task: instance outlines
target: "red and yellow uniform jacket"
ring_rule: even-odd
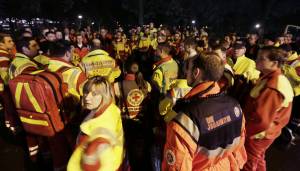
[[[195,170],[207,171],[211,170],[218,171],[237,171],[243,168],[246,161],[246,152],[244,146],[244,129],[243,114],[237,101],[221,92],[217,83],[211,82],[206,82],[200,84],[192,89],[181,101],[178,101],[174,108],[178,114],[167,126],[167,136],[164,152],[164,156],[162,166],[162,170],[187,171]]]
[[[152,77],[152,81],[154,85],[160,92],[161,93],[165,94],[175,82],[178,75],[178,65],[174,59],[170,56],[165,58],[164,58],[154,64],[154,72]]]
[[[105,107],[104,107],[96,112],[92,112],[88,115],[80,126],[80,133],[78,137],[77,147],[73,153],[69,161],[67,168],[68,171],[81,171],[85,170],[84,167],[85,164],[94,165],[92,171],[115,171],[119,169],[122,163],[124,156],[124,148],[123,150],[124,140],[122,122],[121,118],[120,111],[116,105],[112,103]],[[98,147],[93,151],[86,151],[90,148],[89,146],[96,142],[101,138],[107,140],[109,147],[101,151]],[[95,165],[99,165],[100,163],[101,167],[95,167]]]
[[[74,97],[74,100],[78,103],[82,94],[82,89],[85,82],[87,78],[86,77],[85,73],[78,67],[73,66],[72,64],[63,60],[59,58],[52,57],[49,62],[48,69],[49,71],[54,72],[55,72],[63,68],[64,67],[66,68],[62,73],[63,82],[67,84],[68,88],[67,87],[67,92],[66,96],[70,96]]]
[[[89,53],[89,49],[86,47],[88,46],[82,45],[82,47],[80,47],[77,45],[76,45],[74,50],[74,54],[75,52],[80,58],[81,59]]]
[[[117,41],[113,42],[115,53],[116,51],[116,59],[119,59],[126,60],[130,54],[131,53],[130,48],[126,41],[122,40],[121,41]]]
[[[20,53],[16,53],[15,57],[11,63],[9,67],[9,79],[12,79],[21,74],[24,72],[28,72],[37,70],[39,69],[37,64],[30,59],[30,58],[25,55]]]
[[[6,127],[13,131],[16,131],[16,128],[20,127],[20,124],[18,116],[16,114],[15,108],[13,102],[9,88],[7,87],[9,79],[9,73],[8,75],[9,66],[12,60],[12,57],[13,55],[5,50],[0,49],[0,102],[2,105],[4,109],[4,113],[5,125]]]
[[[4,90],[4,85],[6,85],[7,84],[9,79],[8,70],[10,64],[12,59],[11,60],[11,55],[7,51],[0,49],[0,92]]]
[[[150,36],[146,37],[142,36],[140,40],[138,45],[139,49],[143,51],[147,51],[151,45],[151,41]]]
[[[250,96],[247,100],[244,111],[246,120],[246,128],[247,136],[260,139],[262,138],[273,139],[279,136],[283,127],[288,123],[291,113],[292,102],[293,98],[293,90],[287,78],[282,74],[280,69],[279,69],[271,73],[260,78],[255,87],[250,91]]]
[[[109,56],[109,55],[106,51],[102,50],[94,50],[89,53],[83,58],[81,62],[81,66],[82,70],[86,73],[87,77],[90,78],[94,76],[102,76],[107,78],[110,83],[113,83],[115,79],[119,77],[121,73],[121,71],[119,67],[116,62],[116,60]]]

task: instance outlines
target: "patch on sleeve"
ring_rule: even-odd
[[[234,108],[234,113],[237,118],[239,117],[241,113],[239,108],[236,106]]]
[[[170,150],[167,150],[166,153],[166,160],[168,165],[174,165],[176,160],[176,158],[174,152]]]

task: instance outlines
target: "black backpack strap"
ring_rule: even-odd
[[[129,111],[128,110],[127,101],[125,96],[124,89],[123,81],[120,82],[120,88],[122,96],[121,94],[122,98],[121,99],[121,103],[122,109],[120,110],[123,110],[123,106],[124,104],[125,108],[126,119],[127,117],[130,118]]]

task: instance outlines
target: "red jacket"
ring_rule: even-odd
[[[271,73],[262,77],[258,82],[255,87],[251,90],[249,98],[247,100],[244,110],[245,115],[246,119],[246,128],[247,136],[260,136],[260,138],[266,138],[271,139],[275,138],[279,136],[283,127],[288,123],[291,113],[293,93],[292,87],[286,77],[281,74],[281,70],[279,69]]]

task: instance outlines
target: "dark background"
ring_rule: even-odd
[[[161,24],[174,25],[187,25],[191,23],[191,20],[195,19],[198,26],[207,26],[212,30],[216,32],[229,32],[233,31],[240,32],[246,32],[250,31],[256,23],[260,23],[266,32],[282,32],[286,24],[300,25],[300,0],[143,0],[143,14],[144,23],[148,23],[152,20],[157,25]],[[95,22],[95,25],[112,25],[117,22],[124,25],[138,25],[139,7],[139,0],[0,0],[0,18],[10,17],[14,17],[30,19],[36,17],[52,19],[58,21],[76,21],[78,14],[82,14],[85,18],[81,21],[87,23]]]

